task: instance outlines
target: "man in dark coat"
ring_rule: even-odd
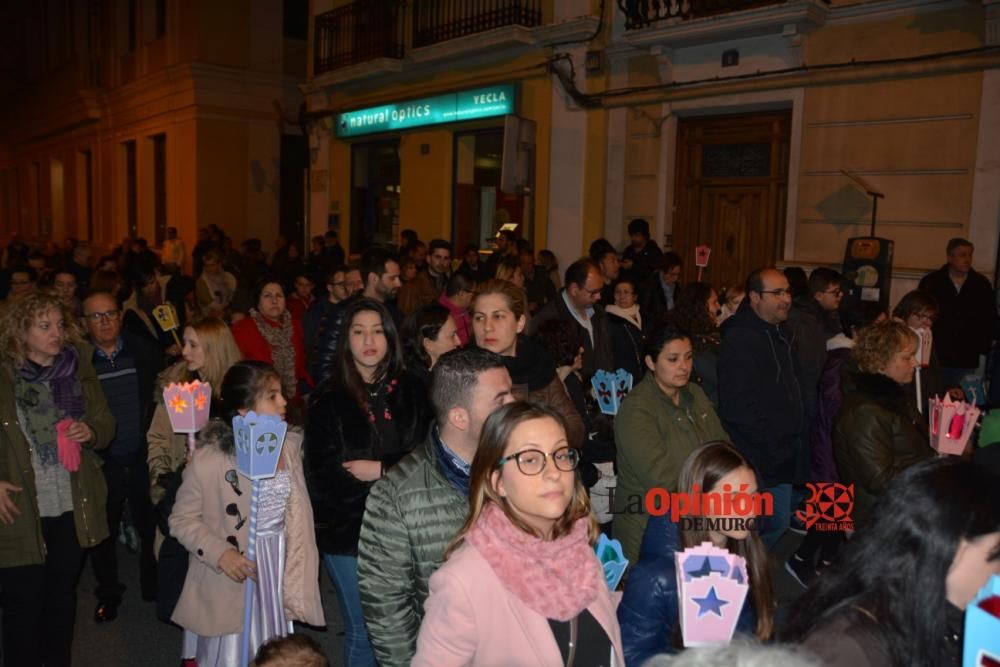
[[[159,348],[145,338],[123,330],[121,312],[113,295],[99,292],[89,296],[82,304],[83,318],[94,349],[93,363],[109,406],[117,424],[117,430],[111,445],[100,453],[104,460],[103,471],[108,488],[107,517],[111,536],[90,551],[97,587],[98,603],[93,617],[97,623],[115,620],[125,586],[119,580],[116,552],[117,534],[126,498],[139,539],[141,595],[149,601],[156,597],[156,564],[153,553],[154,525],[149,493],[146,437],[155,404],[153,394],[157,375],[164,368],[164,359]]]
[[[980,356],[988,353],[991,344],[996,313],[992,287],[987,279],[972,268],[974,245],[966,239],[953,238],[947,244],[947,265],[923,277],[918,287],[933,296],[939,305],[938,316],[933,326],[933,347],[941,366],[942,380],[948,385],[959,385],[966,374],[976,374],[980,364]]]
[[[604,278],[598,266],[590,259],[580,259],[566,269],[564,289],[532,318],[528,326],[528,336],[533,336],[545,322],[556,319],[577,328],[584,345],[582,374],[587,381],[598,370],[615,371],[612,342],[603,310],[598,304],[604,285]]]
[[[841,274],[829,268],[819,267],[812,271],[808,279],[808,287],[805,294],[793,300],[788,322],[797,343],[797,356],[801,371],[805,413],[810,424],[816,412],[819,380],[827,357],[826,340],[841,332],[837,313],[843,294],[841,286]]]
[[[772,268],[754,270],[747,279],[745,299],[735,314],[723,324],[719,358],[719,415],[734,444],[755,466],[765,491],[773,495],[775,513],[761,537],[767,546],[773,546],[789,526],[792,512],[792,485],[806,481],[809,467],[802,388],[794,335],[787,323],[792,300],[788,281],[780,271]]]

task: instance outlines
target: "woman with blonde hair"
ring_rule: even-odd
[[[107,491],[97,451],[110,445],[116,427],[92,363],[93,347],[81,341],[72,316],[54,294],[32,293],[10,303],[0,323],[0,572],[4,662],[13,665],[70,665],[76,606],[76,587],[85,549],[97,545],[109,536],[106,515]]]
[[[859,527],[869,520],[872,507],[888,485],[899,473],[933,454],[926,437],[927,431],[914,402],[903,388],[914,379],[918,337],[906,324],[891,320],[866,327],[858,333],[851,355],[859,371],[853,374],[854,390],[846,395],[834,423],[833,448],[838,471],[845,485],[853,484],[855,489],[854,524]]]
[[[585,438],[584,424],[557,373],[555,362],[544,348],[532,340],[521,336],[527,323],[525,291],[507,280],[491,279],[479,285],[471,307],[473,332],[478,346],[501,355],[512,380],[514,397],[520,400],[540,401],[548,404],[566,417],[570,444],[582,448]]]
[[[621,635],[615,612],[617,601],[607,585],[593,547],[598,534],[586,491],[576,471],[580,459],[579,450],[569,444],[563,417],[548,405],[519,401],[499,408],[485,421],[470,474],[469,516],[446,552],[446,563],[432,576],[413,666],[447,667],[451,665],[623,665]]]
[[[172,383],[182,383],[196,380],[209,383],[212,388],[214,406],[225,375],[231,366],[242,359],[242,355],[227,325],[220,319],[208,316],[185,327],[183,334],[182,359],[163,371],[158,378],[158,385],[161,389]],[[154,506],[163,499],[165,491],[160,482],[159,476],[177,471],[185,460],[187,451],[187,439],[185,434],[174,434],[161,394],[147,435],[148,445],[148,463],[151,487],[150,495]]]

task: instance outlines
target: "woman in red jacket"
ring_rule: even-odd
[[[301,321],[292,317],[287,308],[283,285],[277,278],[265,277],[256,287],[254,297],[255,307],[250,310],[249,316],[231,326],[234,338],[245,360],[257,360],[273,365],[281,376],[283,394],[292,400],[292,405],[300,403],[302,396],[313,384],[307,370]]]

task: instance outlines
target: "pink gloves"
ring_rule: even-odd
[[[67,429],[74,423],[73,419],[67,417],[55,424],[57,435],[58,458],[62,465],[70,472],[77,472],[79,468],[81,460],[81,447],[80,443],[67,437],[66,434]]]

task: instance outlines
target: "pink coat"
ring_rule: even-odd
[[[242,517],[248,517],[252,483],[239,475],[240,495],[225,479],[226,471],[236,467],[234,458],[223,453],[214,446],[202,446],[196,450],[193,460],[186,468],[169,521],[171,534],[190,552],[189,567],[182,592],[171,619],[180,626],[202,636],[218,636],[240,632],[243,619],[244,584],[234,582],[218,568],[218,559],[232,545],[225,540],[228,535],[235,535],[242,553],[247,549],[248,527],[246,522],[237,532],[233,527],[237,519],[226,514],[225,506],[235,502]],[[281,454],[292,477],[292,489],[285,512],[287,548],[284,572],[283,599],[287,618],[318,626],[325,624],[319,589],[319,558],[315,541],[313,515],[303,473],[301,432],[289,429]]]
[[[563,664],[559,648],[546,618],[529,608],[503,585],[490,566],[475,548],[465,544],[431,577],[424,618],[419,632],[416,654],[410,667],[444,667],[472,665],[478,667],[551,667]],[[615,611],[621,596],[602,586],[601,595],[587,608],[610,638],[614,651],[613,665],[624,666],[620,631]]]

